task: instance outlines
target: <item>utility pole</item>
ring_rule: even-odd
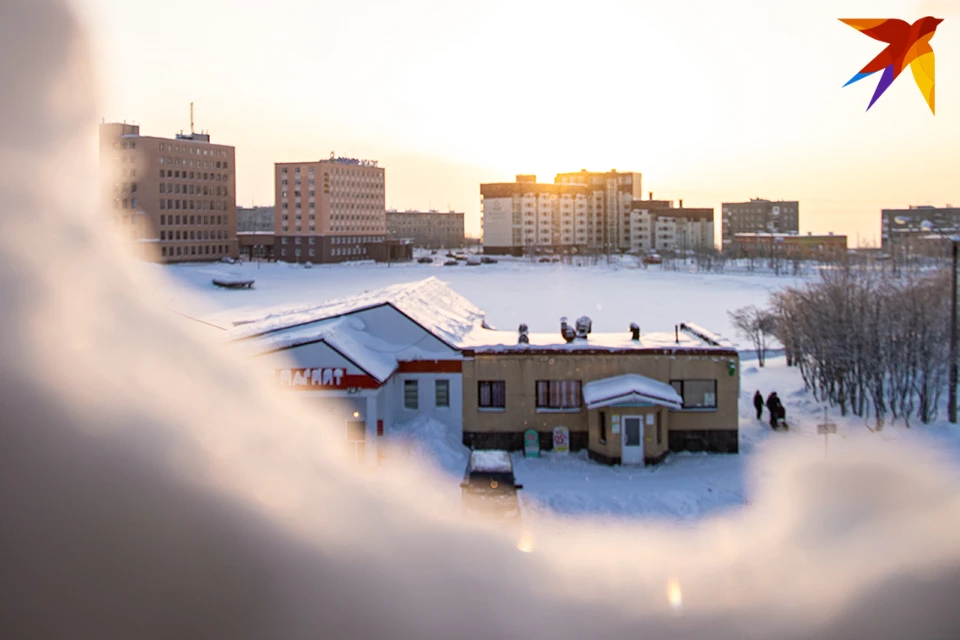
[[[957,424],[958,419],[957,412],[958,364],[958,317],[958,250],[960,250],[960,238],[956,237],[951,238],[952,248],[952,284],[951,307],[950,348],[949,396],[948,417],[950,423]]]

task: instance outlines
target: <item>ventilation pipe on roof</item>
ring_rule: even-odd
[[[592,328],[592,322],[588,316],[581,316],[576,323],[576,338],[586,339]]]
[[[519,335],[518,344],[529,344],[528,330],[528,326],[525,324],[519,324]]]
[[[565,341],[569,343],[573,341],[576,337],[576,333],[572,327],[567,324],[567,318],[564,316],[561,320],[561,334]]]
[[[629,328],[630,328],[632,339],[634,341],[639,341],[640,337],[640,327],[635,323],[631,323]]]
[[[678,345],[679,343],[679,326],[677,325],[675,325],[675,340]]]
[[[651,200],[652,202],[654,196],[654,192],[650,191],[652,192],[649,192],[649,200]]]
[[[679,208],[683,208],[683,199],[679,199]]]

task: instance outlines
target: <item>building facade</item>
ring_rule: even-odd
[[[236,218],[235,147],[210,143],[209,133],[178,134],[172,139],[140,135],[139,126],[122,123],[102,123],[99,129],[99,152],[102,183],[101,195],[103,204],[125,236],[138,243],[142,258],[163,262],[212,261],[226,257],[237,257]]]
[[[535,175],[518,175],[514,183],[481,184],[481,222],[483,233],[483,248],[485,253],[521,255],[538,252],[558,253],[609,252],[625,251],[630,249],[630,219],[633,201],[641,196],[642,175],[638,173],[595,173],[584,170],[578,173],[558,174],[553,184],[537,183]]]
[[[248,208],[242,207],[237,207],[237,233],[262,233],[267,232],[272,233],[274,230],[274,207],[270,206],[256,206]]]
[[[742,233],[734,236],[731,246],[731,251],[735,257],[775,257],[826,260],[830,261],[838,259],[847,253],[847,236],[830,234],[826,235],[804,235],[757,233]]]
[[[710,208],[685,208],[681,199],[678,207],[673,207],[672,201],[651,200],[633,200],[629,224],[630,235],[629,250],[635,253],[659,252],[664,253],[683,253],[710,250],[715,249],[714,232],[714,210]]]
[[[799,234],[799,203],[795,201],[773,201],[757,198],[746,202],[722,204],[722,248],[725,250],[731,247],[734,235],[741,233]]]
[[[433,210],[428,212],[391,210],[386,212],[386,221],[387,237],[393,239],[409,239],[415,247],[431,249],[440,249],[461,248],[465,246],[464,222],[464,214],[452,211],[443,213]]]
[[[330,159],[311,162],[275,163],[275,178],[274,231],[276,235],[275,257],[282,261],[323,263],[385,258],[384,251],[386,232],[385,209],[385,171],[373,161],[336,157],[332,153]]]
[[[960,207],[954,207],[948,204],[944,207],[924,206],[910,206],[905,209],[882,209],[881,214],[882,251],[900,261],[908,260],[911,255],[941,255],[947,250],[947,246],[935,231],[931,232],[922,228],[922,223],[929,221],[937,230],[948,235],[960,234]]]

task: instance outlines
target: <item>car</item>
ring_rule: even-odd
[[[548,263],[552,262],[551,258],[547,257],[542,257],[537,261],[540,263]]]
[[[443,263],[445,267],[446,266],[456,266],[460,263],[456,260],[448,260]]]
[[[425,256],[423,257],[418,258],[418,263],[425,264],[429,264],[433,262],[433,258]]]
[[[482,264],[495,264],[499,261],[498,260],[487,256],[483,256],[480,260]]]
[[[238,260],[233,258],[229,256],[224,256],[221,258],[221,262],[229,264],[235,264],[239,262]]]
[[[499,450],[476,450],[471,452],[461,485],[463,510],[466,515],[480,516],[497,520],[506,520],[520,523],[520,508],[517,492],[524,487],[516,482],[511,458],[507,451]]]

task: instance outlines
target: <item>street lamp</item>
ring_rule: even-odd
[[[921,228],[926,231],[935,231],[941,236],[951,242],[952,248],[951,323],[950,330],[949,353],[950,361],[948,419],[953,424],[957,424],[957,396],[958,374],[958,250],[960,246],[960,235],[948,236],[937,228],[928,220],[924,220],[921,224]]]

